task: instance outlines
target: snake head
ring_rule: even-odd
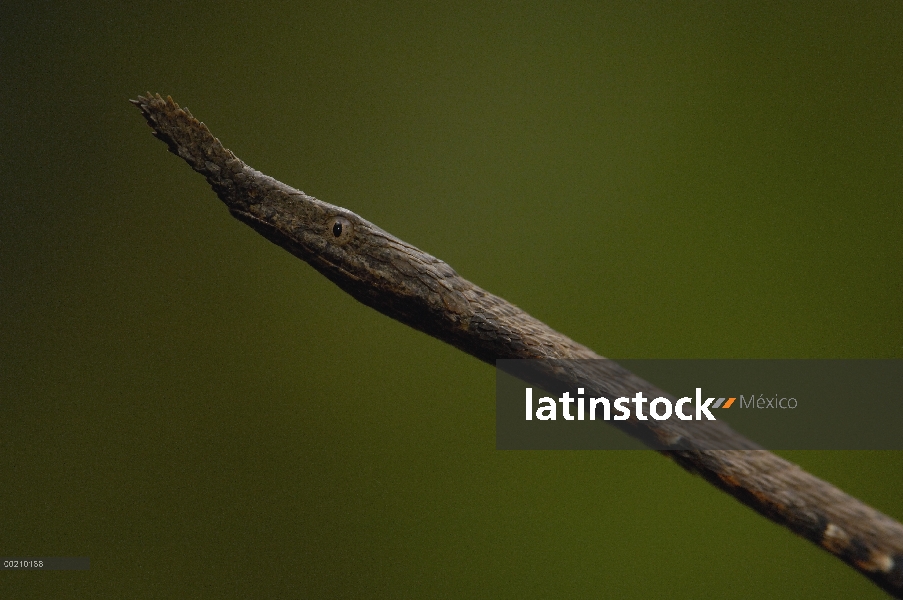
[[[475,288],[463,279],[446,263],[395,237],[349,210],[319,200],[253,169],[238,158],[210,133],[206,126],[171,99],[149,93],[134,100],[157,137],[166,143],[170,151],[186,161],[193,169],[204,175],[216,193],[235,217],[249,225],[265,237],[305,261],[361,302],[420,329],[429,329],[437,321],[451,322],[458,327],[473,315],[467,295]]]

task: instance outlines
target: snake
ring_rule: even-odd
[[[494,366],[499,359],[524,359],[546,365],[534,378],[564,385],[582,385],[590,392],[624,395],[637,390],[664,395],[655,386],[555,330],[509,302],[464,279],[446,263],[387,232],[349,210],[317,199],[250,167],[232,153],[186,108],[181,107],[170,97],[148,93],[131,101],[141,112],[157,138],[204,177],[233,216],[305,262],[363,304]],[[825,549],[896,598],[903,598],[903,524],[738,434],[722,422],[702,427],[694,422],[630,420],[617,425],[638,439],[772,521]]]

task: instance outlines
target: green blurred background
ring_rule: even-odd
[[[360,305],[307,266],[230,217],[202,179],[156,140],[129,99],[148,90],[173,95],[248,164],[328,202],[344,206],[451,264],[459,273],[605,355],[615,357],[903,357],[903,111],[903,5],[889,2],[781,6],[777,3],[424,3],[23,3],[3,7],[0,78],[0,228],[0,555],[91,556],[90,572],[0,572],[2,598],[491,597],[495,598],[698,597],[879,598],[883,593],[838,560],[764,519],[653,452],[501,452],[494,449],[494,369]],[[784,455],[898,519],[903,519],[903,452],[797,452]]]

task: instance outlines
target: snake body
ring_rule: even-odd
[[[249,225],[265,237],[305,261],[360,302],[493,365],[497,359],[547,359],[568,361],[553,375],[562,385],[587,387],[589,392],[628,395],[636,391],[665,395],[655,387],[609,361],[599,361],[600,355],[554,330],[507,301],[484,290],[458,275],[449,265],[390,234],[347,209],[322,202],[247,166],[215,138],[205,126],[171,99],[149,94],[132,101],[141,111],[157,137],[204,177],[235,217]],[[631,420],[620,424],[625,430],[763,515],[824,548],[898,598],[903,598],[903,525],[791,463],[761,448],[720,423],[703,429],[690,422]]]

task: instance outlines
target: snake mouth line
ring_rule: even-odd
[[[360,277],[348,271],[344,267],[329,260],[322,254],[316,254],[315,257],[318,262],[334,272],[338,272],[346,278],[357,282],[363,281]]]
[[[322,269],[337,273],[349,280],[360,282],[361,278],[335,262],[330,260],[322,253],[314,252],[304,247],[293,238],[287,235],[270,223],[246,211],[238,209],[230,209],[230,213],[239,220],[247,224],[271,241],[285,248],[298,257]]]

